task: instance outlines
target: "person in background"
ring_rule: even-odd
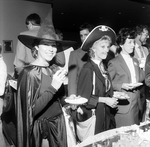
[[[150,89],[150,53],[149,53],[146,59],[145,68],[145,82],[146,86]],[[150,98],[147,98],[147,102],[145,116],[145,120],[148,119],[149,121],[150,117]]]
[[[80,48],[76,50],[75,50],[70,53],[68,69],[69,70],[68,77],[68,96],[74,95],[78,94],[76,93],[77,91],[77,83],[79,74],[83,66],[87,61],[87,53]],[[86,23],[85,23],[81,25],[79,29],[80,37],[82,43],[93,28],[93,25]]]
[[[108,72],[111,78],[114,92],[115,91],[117,91],[126,93],[130,98],[124,101],[119,100],[117,113],[115,116],[116,123],[116,127],[129,126],[134,124],[138,124],[140,123],[139,116],[139,111],[141,108],[140,96],[139,85],[132,85],[132,83],[136,83],[141,82],[144,80],[144,74],[143,70],[140,69],[139,66],[137,59],[133,58],[129,55],[133,52],[135,45],[135,41],[136,33],[135,29],[131,28],[121,28],[118,34],[116,41],[117,43],[121,49],[121,51],[119,55],[113,59],[109,61],[108,66]]]
[[[65,99],[68,95],[68,75],[67,73],[66,78],[63,83],[64,87],[64,89],[65,93],[63,98],[62,98],[60,102],[61,102],[63,112],[65,119],[66,128],[67,132],[67,140],[68,146],[75,146],[77,143],[76,139],[75,130],[74,124],[71,116],[71,112],[70,105],[68,105],[65,101]],[[65,69],[67,72],[68,74],[68,64],[69,60],[70,52],[74,50],[73,47],[69,47],[68,49],[64,50],[65,58],[65,66],[61,69]],[[56,29],[55,30],[55,31],[57,35],[59,40],[63,40],[63,34],[60,30]]]
[[[148,26],[144,25],[137,25],[136,28],[136,32],[137,34],[135,40],[135,48],[133,54],[134,52],[134,57],[138,60],[140,64],[140,68],[144,70],[145,66],[146,59],[149,53],[148,49],[145,45],[148,43],[146,42],[149,37],[149,30]],[[144,121],[145,112],[146,108],[146,97],[149,97],[150,95],[149,89],[145,84],[143,81],[143,87],[142,85],[140,91],[141,97],[140,95],[142,108],[140,111],[140,118],[141,120],[139,121]]]
[[[18,40],[16,48],[16,53],[14,61],[14,65],[15,69],[14,77],[17,78],[19,74],[23,68],[23,67],[27,65],[35,60],[32,55],[31,50],[23,44]],[[21,32],[20,35],[24,35],[37,36],[40,32],[39,33],[42,24],[42,26],[46,25],[47,22],[51,21],[51,9],[49,13],[48,14],[48,15],[42,23],[39,15],[35,13],[31,14],[28,16],[27,17],[25,23],[28,30],[28,31]],[[59,53],[58,53],[51,63],[53,64],[53,63],[58,65],[60,66],[64,66],[65,64],[65,57],[63,52]]]
[[[65,60],[65,66],[63,67],[68,73],[68,66],[70,54],[73,50],[74,51],[73,47],[71,47],[66,50],[64,50]],[[68,95],[68,75],[64,82],[65,94],[66,98]],[[59,39],[59,40],[63,40],[63,34],[60,30],[56,29],[55,30],[55,31]]]
[[[145,66],[146,56],[147,58],[148,52],[149,54],[148,48],[145,47],[144,45],[145,45],[147,40],[149,37],[149,30],[148,26],[144,25],[139,25],[134,29],[136,29],[136,33],[137,33],[135,40],[135,49],[133,53],[134,53],[134,57],[137,58],[140,64],[140,68],[142,68],[142,70]]]
[[[3,98],[5,90],[6,83],[7,77],[7,67],[3,59],[2,52],[2,47],[0,43],[0,116],[2,115],[3,109]],[[3,130],[1,120],[0,121],[0,145],[4,147],[6,147],[6,145],[3,134]]]
[[[77,114],[78,113],[80,113],[81,120],[81,122],[90,118],[92,113],[91,109],[95,109],[96,121],[95,127],[94,134],[98,134],[99,133],[110,129],[115,128],[115,121],[113,111],[116,106],[117,106],[117,99],[113,98],[113,91],[110,76],[109,76],[105,67],[102,60],[106,59],[109,50],[111,45],[115,42],[115,39],[116,35],[113,29],[107,26],[101,25],[99,25],[92,30],[84,41],[81,47],[82,50],[88,52],[89,58],[88,62],[84,64],[79,76],[79,79],[77,85],[77,94],[89,100],[88,101],[85,105],[80,106],[77,110]],[[95,72],[95,83],[93,83],[93,76]],[[93,88],[94,87],[95,87],[95,91],[92,95]],[[79,109],[83,109],[81,114],[81,110],[78,112]]]
[[[32,55],[31,50],[23,44],[18,40],[16,48],[16,53],[14,61],[15,71],[16,71],[15,76],[17,77],[20,72],[25,65],[27,65],[35,60]],[[25,21],[25,24],[28,30],[28,31],[21,32],[20,34],[25,35],[37,36],[39,30],[41,26],[41,19],[39,15],[35,13],[31,13],[33,14],[28,15]]]
[[[60,91],[67,74],[66,70],[62,69],[58,67],[55,69],[49,65],[52,60],[56,55],[56,53],[63,51],[65,45],[70,46],[76,42],[70,41],[64,41],[58,40],[57,36],[53,30],[53,28],[50,29],[50,25],[46,31],[43,27],[43,35],[41,31],[37,37],[26,35],[19,35],[19,40],[25,45],[31,49],[33,54],[36,59],[23,69],[19,75],[18,81],[17,96],[17,110],[16,114],[17,118],[17,147],[61,147],[67,147],[67,139],[65,123],[64,116],[62,112],[62,107],[60,103],[60,100],[62,96]]]

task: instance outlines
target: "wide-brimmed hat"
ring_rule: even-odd
[[[49,34],[45,35],[47,34],[44,35],[40,37],[36,36],[38,37],[26,35],[19,35],[18,38],[24,45],[30,49],[33,49],[34,45],[35,47],[36,42],[42,42],[40,41],[50,42],[50,43],[54,42],[56,43],[57,51],[58,52],[60,52],[69,48],[69,47],[73,47],[74,46],[76,42],[75,41],[63,40],[58,40],[52,36],[50,35],[52,34]]]
[[[100,26],[97,26],[91,31],[83,42],[81,46],[81,49],[85,51],[88,51],[95,41],[99,40],[101,37],[105,36],[105,35],[110,37],[112,41],[112,44],[114,44],[116,40],[116,35],[115,31],[111,28],[107,26],[103,25],[98,25]]]
[[[64,50],[69,48],[70,47],[74,47],[72,46],[76,43],[75,41],[65,40],[59,40],[59,39],[55,31],[52,20],[52,10],[51,8],[47,16],[44,20],[38,32],[37,36],[21,35],[18,36],[18,39],[26,46],[30,49],[34,49],[32,48],[34,47],[36,43],[40,43],[42,41],[51,42],[49,43],[54,42],[56,43],[57,51],[58,52],[60,52]]]

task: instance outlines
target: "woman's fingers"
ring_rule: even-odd
[[[58,70],[54,75],[53,78],[56,78],[57,80],[64,81],[66,77],[67,73],[67,71],[63,69]]]
[[[63,77],[67,75],[67,71],[63,69],[61,69],[57,71],[54,75],[59,77]]]

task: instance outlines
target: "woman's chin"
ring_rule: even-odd
[[[102,58],[103,60],[107,58],[107,55],[104,55]]]

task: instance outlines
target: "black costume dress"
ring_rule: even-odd
[[[62,109],[59,101],[59,97],[60,95],[59,90],[57,91],[51,86],[52,74],[48,75],[50,76],[45,75],[42,71],[42,67],[47,69],[49,67],[43,67],[31,65],[27,67],[21,72],[21,73],[18,79],[17,105],[17,147],[41,147],[42,141],[42,139],[48,139],[49,145],[51,147],[67,147],[67,141],[65,123],[64,117],[62,113]]]

